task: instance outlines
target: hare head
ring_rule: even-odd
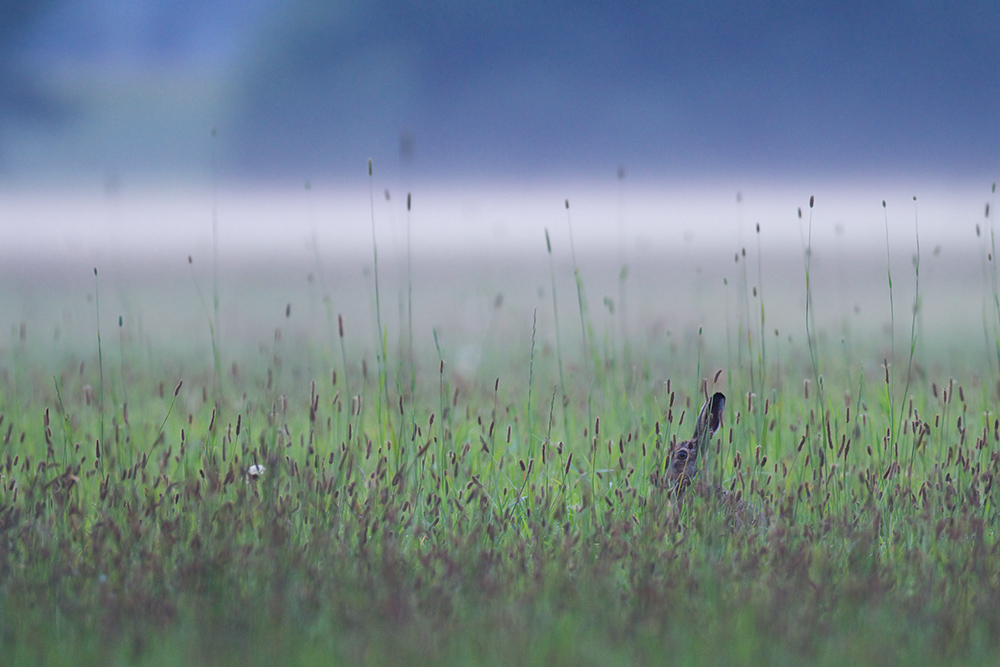
[[[667,466],[667,477],[669,481],[682,487],[687,486],[696,475],[699,469],[699,458],[707,451],[709,442],[721,425],[723,411],[726,398],[721,392],[717,392],[707,400],[700,410],[692,438],[677,444],[673,450]]]

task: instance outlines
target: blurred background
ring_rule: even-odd
[[[541,275],[526,280],[526,314],[548,281],[544,229],[548,229],[562,280],[574,241],[584,266],[606,266],[602,278],[591,275],[595,301],[614,304],[621,267],[630,264],[632,288],[669,302],[664,285],[678,285],[697,318],[713,312],[700,285],[727,286],[747,248],[766,270],[750,283],[790,288],[798,306],[803,250],[812,234],[818,271],[828,270],[840,318],[867,283],[849,283],[864,258],[867,274],[883,280],[888,235],[899,274],[911,273],[918,227],[924,251],[957,286],[983,278],[991,219],[983,214],[1000,166],[1000,3],[990,0],[955,3],[912,0],[823,2],[639,1],[630,3],[332,0],[5,0],[0,7],[0,253],[15,314],[38,277],[38,261],[58,262],[67,276],[155,255],[186,275],[189,254],[197,271],[217,262],[248,262],[260,275],[280,257],[289,261],[291,281],[315,280],[335,262],[350,276],[371,278],[372,225],[389,271],[401,269],[412,221],[412,251],[436,261],[415,264],[414,276],[446,257],[469,259],[461,270],[483,270],[476,257],[516,256]],[[469,288],[492,303],[508,269]],[[427,290],[458,285],[452,273]],[[233,268],[222,279],[242,280]]]
[[[0,15],[0,165],[6,181],[103,181],[110,187],[155,179],[205,181],[214,155],[219,178],[292,182],[357,175],[372,156],[383,174],[438,180],[612,177],[620,166],[647,180],[818,177],[992,179],[1000,162],[1000,5],[990,0],[956,3],[910,0],[823,3],[706,1],[610,3],[362,0],[179,0],[5,0]]]

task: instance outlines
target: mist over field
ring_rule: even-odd
[[[795,3],[637,3],[623,9],[566,3],[475,5],[398,2],[224,2],[203,6],[144,0],[122,11],[116,2],[14,2],[6,3],[0,27],[0,249],[7,260],[31,256],[79,258],[84,264],[151,253],[170,258],[207,255],[216,221],[218,258],[273,253],[360,257],[370,249],[372,211],[379,243],[397,250],[403,239],[406,194],[414,194],[412,249],[417,253],[541,256],[544,228],[557,237],[567,232],[563,201],[570,199],[577,247],[626,260],[658,255],[666,262],[694,247],[725,256],[757,241],[750,231],[761,222],[763,250],[802,251],[803,233],[795,211],[817,196],[816,241],[849,253],[885,245],[881,200],[889,201],[890,242],[909,243],[916,215],[910,199],[916,194],[924,245],[950,254],[976,250],[974,233],[1000,164],[1000,76],[995,3],[842,3],[804,7]]]
[[[405,195],[376,186],[352,191],[297,188],[190,190],[150,189],[136,193],[24,192],[3,198],[0,216],[19,222],[0,229],[5,256],[0,293],[14,333],[27,320],[32,339],[85,353],[93,348],[93,297],[98,286],[103,297],[102,326],[113,331],[121,316],[134,327],[129,335],[180,353],[208,345],[206,321],[231,345],[252,347],[282,329],[287,337],[309,346],[324,345],[333,329],[332,316],[344,317],[352,341],[369,347],[377,332],[372,220],[380,270],[384,324],[399,337],[406,328],[405,302],[412,296],[414,340],[417,348],[433,356],[436,334],[467,348],[465,372],[488,374],[476,361],[492,350],[527,345],[536,317],[540,339],[554,344],[551,281],[555,279],[563,322],[578,318],[574,269],[578,269],[597,332],[614,346],[626,335],[646,349],[668,350],[700,337],[733,353],[745,319],[759,319],[754,309],[766,306],[765,335],[778,344],[803,342],[807,270],[811,272],[814,317],[826,342],[848,339],[876,344],[877,356],[892,346],[888,269],[892,275],[898,322],[909,321],[919,281],[920,349],[926,359],[964,365],[992,354],[986,327],[991,309],[992,220],[983,215],[989,190],[942,188],[914,200],[897,187],[882,205],[875,192],[860,186],[820,189],[812,210],[807,199],[785,189],[734,191],[700,186],[685,190],[635,187],[625,180],[586,188],[569,182],[559,187],[497,186],[429,188],[413,194],[408,212]],[[211,298],[216,287],[222,307],[218,319],[212,313]],[[895,338],[903,339],[910,330],[900,324]]]

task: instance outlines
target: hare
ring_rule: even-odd
[[[712,397],[705,402],[699,413],[692,438],[677,444],[673,449],[667,466],[666,477],[668,484],[681,491],[689,485],[699,470],[700,457],[708,452],[708,443],[721,425],[726,396],[720,392],[716,392]]]
[[[717,391],[701,408],[691,439],[678,443],[671,451],[666,471],[665,486],[674,489],[678,495],[691,485],[698,472],[701,457],[707,453],[710,440],[721,426],[725,400],[725,395]],[[735,528],[765,527],[770,523],[767,512],[754,507],[751,503],[717,485],[711,486],[701,483],[695,490],[705,498],[715,498],[721,501],[721,506],[730,518],[730,525]]]

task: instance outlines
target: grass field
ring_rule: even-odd
[[[282,263],[224,263],[215,282],[212,263],[109,262],[97,270],[80,264],[8,263],[1,298],[6,318],[0,358],[0,649],[3,664],[823,664],[996,663],[1000,658],[1000,570],[998,524],[1000,306],[988,216],[981,234],[953,253],[890,246],[862,254],[820,248],[778,257],[756,246],[629,261],[627,266],[558,245],[521,260],[483,255],[407,268],[399,258],[328,263],[318,256]],[[728,396],[724,419],[696,483],[681,496],[658,483],[671,445],[690,436],[700,403],[715,390]]]

